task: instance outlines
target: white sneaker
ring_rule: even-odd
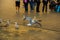
[[[31,26],[33,25],[29,23],[28,25],[27,23],[27,26]]]

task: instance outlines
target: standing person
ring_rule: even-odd
[[[48,0],[42,0],[43,6],[42,12],[44,12],[44,9],[46,8],[45,12],[46,11],[47,13],[47,10]]]
[[[26,12],[25,16],[27,16],[28,10],[28,6],[29,0],[23,0],[24,5],[25,9],[25,14]]]
[[[16,13],[20,12],[19,11],[20,5],[20,0],[17,0],[15,1],[16,5]]]
[[[40,0],[36,0],[37,5],[36,8],[36,12],[41,12],[39,10],[40,4]]]
[[[51,11],[54,11],[55,10],[56,2],[55,1],[51,1],[49,7]]]

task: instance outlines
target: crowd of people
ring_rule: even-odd
[[[33,11],[35,6],[36,6],[36,12],[41,12],[39,10],[41,2],[41,0],[23,0],[23,3],[25,8],[25,12],[28,12],[28,4],[30,4],[30,11]],[[43,13],[44,11],[44,10],[47,12],[47,7],[49,1],[49,4],[50,2],[49,7],[51,10],[56,9],[57,11],[56,7],[58,6],[60,6],[60,1],[58,0],[57,1],[56,3],[54,0],[42,0],[43,5],[42,10]],[[16,8],[19,12],[20,4],[20,0],[16,0]],[[46,11],[45,9],[45,7],[46,9]],[[60,7],[58,7],[58,8],[59,8]]]
[[[30,11],[32,12],[34,9],[36,5],[36,12],[41,12],[39,10],[41,2],[41,0],[23,0],[23,3],[25,8],[25,12],[28,12],[28,4],[30,4]],[[49,1],[47,0],[42,0],[43,6],[43,7],[42,11],[43,13],[46,5],[46,13],[47,11],[47,5]],[[16,0],[16,7],[18,11],[20,7],[20,0]]]
[[[50,3],[49,7],[51,11],[60,12],[60,0],[57,0],[57,2],[52,0]]]
[[[57,12],[60,12],[60,0],[55,1],[53,0],[42,0],[43,5],[42,10],[43,13],[45,9],[45,12],[47,12],[47,7],[49,1],[49,4],[50,2],[49,7],[51,11],[54,10]],[[41,0],[23,0],[23,3],[25,8],[25,12],[28,12],[28,4],[30,4],[30,11],[32,12],[34,9],[36,5],[36,12],[41,12],[39,10],[41,2]],[[19,12],[20,4],[20,0],[16,0],[16,8]]]

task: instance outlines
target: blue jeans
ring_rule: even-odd
[[[34,2],[31,1],[30,4],[30,10],[34,10]]]
[[[56,5],[55,10],[56,12],[60,12],[60,5]]]

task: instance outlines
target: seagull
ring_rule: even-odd
[[[15,28],[18,29],[19,27],[18,23],[16,21],[15,23]]]

